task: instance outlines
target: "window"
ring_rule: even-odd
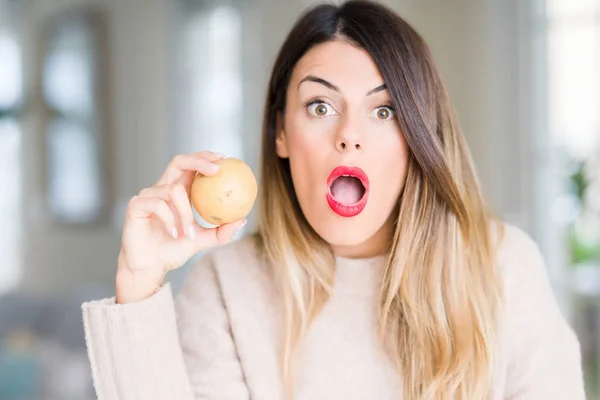
[[[600,176],[598,160],[600,153],[600,0],[583,0],[572,2],[548,0],[548,46],[549,132],[553,141],[557,143],[564,151],[571,181],[569,190],[573,211],[568,214],[572,217],[572,229],[570,251],[570,262],[577,265],[592,263],[600,265],[600,201],[598,189]]]
[[[225,4],[212,7],[186,5],[191,8],[184,24],[182,32],[183,40],[180,90],[180,97],[183,113],[182,118],[184,122],[179,137],[179,149],[184,152],[207,150],[219,152],[228,156],[242,158],[243,148],[241,133],[242,117],[242,82],[241,63],[242,49],[241,18],[240,11],[233,5]]]
[[[21,273],[21,206],[22,198],[21,194],[22,186],[22,131],[19,119],[23,99],[21,53],[16,33],[7,22],[0,20],[0,77],[0,183],[1,187],[0,206],[0,295],[13,290],[19,284]],[[7,4],[0,1],[0,14],[7,15],[10,10]]]
[[[553,265],[553,278],[558,289],[566,288],[571,321],[581,342],[587,393],[589,399],[600,399],[600,304],[597,300],[600,296],[600,0],[544,0],[533,4],[543,4],[532,25],[534,42],[531,74],[533,82],[533,117],[535,121],[533,130],[534,166],[534,209],[537,214],[537,230],[545,240],[546,256]]]
[[[54,219],[62,223],[75,224],[95,222],[101,217],[106,201],[107,191],[103,166],[104,145],[106,137],[100,91],[105,89],[101,83],[100,57],[101,39],[98,22],[92,14],[69,14],[53,22],[49,29],[49,33],[44,52],[42,74],[42,93],[45,114],[44,119],[46,146],[46,190],[48,207]]]

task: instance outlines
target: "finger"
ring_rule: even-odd
[[[170,202],[172,195],[171,197],[172,188],[176,185],[156,185],[144,189],[139,192],[139,197],[146,198],[158,198],[165,201]]]
[[[194,218],[190,202],[185,188],[181,185],[175,185],[171,193],[172,197],[172,203],[179,214],[182,230],[191,239],[195,239]]]
[[[176,183],[185,178],[189,179],[189,178],[194,176],[196,172],[209,176],[215,175],[219,167],[214,163],[223,157],[214,153],[206,152],[198,153],[179,155],[173,158],[173,159],[157,183],[158,185],[165,184]]]
[[[130,215],[133,218],[147,218],[154,215],[163,222],[165,228],[173,238],[177,238],[178,234],[175,224],[176,224],[175,216],[168,204],[164,200],[157,198],[146,198],[137,196],[130,202],[131,206]]]
[[[178,221],[180,224],[180,232],[183,232],[193,239],[196,231],[193,228],[194,217],[188,195],[183,185],[179,184],[171,184],[169,185],[159,185],[144,189],[140,193],[140,197],[147,198],[158,198],[167,202],[167,203],[178,216]]]
[[[203,158],[211,162],[215,162],[225,157],[222,154],[214,152],[208,151],[202,151],[200,152],[190,153],[187,155],[197,158]]]
[[[178,187],[179,185],[185,194],[185,190],[181,184],[166,184],[164,185],[157,185],[146,188],[139,192],[139,196],[145,198],[158,198],[163,200],[167,202],[173,202],[173,195],[176,190],[177,185]]]
[[[246,224],[246,219],[241,219],[230,223],[224,224],[216,228],[202,228],[201,230],[197,235],[197,243],[200,249],[207,247],[228,243],[232,238],[234,234]]]
[[[222,225],[216,228],[216,235],[220,243],[225,243],[230,241],[235,233],[245,226],[247,222],[244,218],[231,223]]]

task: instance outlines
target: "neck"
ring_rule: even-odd
[[[393,230],[393,221],[388,221],[372,236],[363,242],[355,245],[331,245],[333,251],[336,256],[346,258],[371,258],[385,253],[388,249]]]

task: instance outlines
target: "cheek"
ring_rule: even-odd
[[[292,177],[297,196],[301,199],[306,198],[306,195],[310,193],[314,190],[313,186],[318,179],[319,169],[319,163],[314,161],[319,158],[318,152],[322,151],[322,147],[320,147],[311,140],[310,134],[300,131],[289,132],[288,141],[288,153]],[[310,160],[314,162],[306,162]]]
[[[288,149],[290,160],[298,160],[309,156],[319,147],[311,140],[310,133],[305,132],[296,130],[288,133]]]
[[[386,198],[388,202],[390,198],[395,201],[404,184],[408,165],[409,148],[403,135],[399,133],[396,135],[390,135],[387,139],[379,141],[376,145],[377,149],[376,154],[371,155],[375,167],[376,175],[372,178],[377,181],[377,187],[382,188],[383,192],[380,197]]]
[[[290,115],[286,120],[286,132],[288,139],[290,156],[295,158],[309,156],[315,154],[326,145],[329,129],[328,125],[322,121],[314,121],[304,115],[303,111],[297,111],[294,115]]]
[[[312,179],[319,174],[320,168],[330,153],[330,145],[328,146],[329,128],[323,124],[316,123],[309,121],[299,116],[298,118],[286,120],[286,131],[288,146],[288,154],[294,180],[299,183],[304,180]]]

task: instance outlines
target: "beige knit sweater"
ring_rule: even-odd
[[[203,399],[244,400],[278,400],[283,398],[282,384],[278,367],[281,331],[281,313],[275,289],[265,268],[258,262],[251,240],[243,239],[211,251],[191,273],[174,303],[168,283],[152,297],[141,302],[122,305],[110,298],[83,304],[82,309],[89,357],[97,395],[100,400],[182,400]],[[549,284],[543,261],[535,245],[526,234],[508,225],[498,264],[503,272],[506,288],[506,310],[500,356],[494,373],[498,391],[492,398],[499,400],[584,400],[578,341],[559,311]],[[402,381],[378,346],[376,308],[378,289],[381,279],[383,257],[365,260],[337,259],[334,293],[326,307],[313,323],[301,349],[297,376],[295,400],[402,399]]]

